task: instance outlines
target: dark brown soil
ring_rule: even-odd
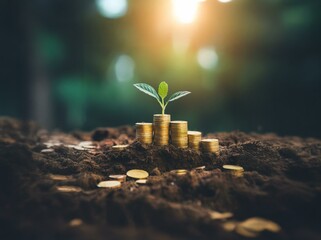
[[[209,215],[210,211],[231,212],[235,215],[231,219],[239,221],[256,216],[266,218],[278,223],[282,227],[282,231],[278,233],[263,232],[258,239],[321,239],[321,140],[295,137],[279,137],[273,134],[260,135],[237,132],[208,134],[220,140],[221,156],[200,154],[192,150],[181,150],[172,146],[160,147],[142,145],[134,140],[134,131],[131,127],[111,128],[101,128],[89,133],[76,132],[69,134],[57,132],[49,133],[30,123],[24,123],[10,118],[0,118],[0,239],[198,239],[243,239],[238,233],[225,231],[222,227],[223,220],[212,220]],[[96,184],[102,180],[107,180],[109,174],[125,174],[127,170],[135,168],[143,169],[149,172],[150,176],[147,184],[138,186],[133,180],[128,179],[119,190],[97,189]],[[67,144],[75,144],[87,140],[96,140],[99,147],[95,153],[68,148]],[[236,164],[245,168],[244,177],[234,177],[221,169],[223,164]],[[41,150],[47,148],[44,143],[53,139],[64,144],[60,146],[53,146],[54,152],[41,154]],[[81,191],[68,193],[56,190],[58,185],[68,185],[81,187]],[[129,148],[123,151],[111,150],[111,145],[129,143]],[[182,168],[190,170],[187,175],[179,176],[169,171]],[[69,176],[68,180],[58,181],[52,179],[50,173]],[[75,226],[69,225],[72,219],[82,219],[82,224]],[[191,169],[202,165],[206,165],[206,170],[200,172]]]

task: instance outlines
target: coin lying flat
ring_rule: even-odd
[[[265,230],[273,232],[279,232],[281,229],[281,227],[276,223],[270,220],[269,220],[262,218],[256,217],[252,217],[254,218],[250,218],[240,223],[239,226],[251,231],[260,232]]]
[[[187,174],[188,170],[184,169],[175,169],[177,170],[172,170],[171,172],[176,174],[179,175],[183,175]]]
[[[109,178],[122,182],[126,181],[126,175],[109,175]]]
[[[205,170],[206,166],[202,166],[194,168],[194,170],[198,171],[202,171]]]
[[[147,180],[145,179],[140,179],[136,180],[136,183],[142,185],[146,184],[147,182]]]
[[[97,187],[102,188],[118,188],[122,185],[121,184],[119,181],[111,180],[109,181],[103,181],[97,184]]]
[[[243,167],[235,165],[223,165],[223,169],[229,170],[240,171],[244,171]]]
[[[125,174],[129,177],[137,179],[144,179],[148,177],[149,176],[148,172],[147,172],[143,170],[137,169],[134,169],[130,170]]]
[[[54,149],[45,149],[41,150],[41,153],[49,153],[54,152]]]
[[[111,149],[116,150],[122,150],[126,149],[129,145],[116,145],[111,147],[113,148]]]
[[[69,180],[73,177],[69,176],[63,175],[50,174],[49,176],[52,180],[59,181],[64,181]]]
[[[221,213],[216,211],[212,211],[211,213],[210,211],[210,215],[211,219],[217,220],[221,219],[225,219],[230,218],[234,215],[232,214],[234,213],[228,212]]]
[[[57,190],[61,192],[80,192],[82,189],[80,187],[72,186],[57,186]]]

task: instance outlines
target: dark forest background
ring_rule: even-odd
[[[145,82],[157,88],[159,81],[167,81],[171,92],[188,89],[192,94],[169,105],[167,111],[175,120],[188,120],[190,129],[211,132],[236,130],[262,132],[275,132],[282,135],[321,137],[321,0],[236,0],[226,3],[214,0],[201,1],[198,7],[198,14],[194,22],[189,24],[180,24],[171,17],[172,2],[168,0],[135,0],[121,1],[127,4],[122,16],[107,16],[102,8],[102,1],[85,0],[1,0],[0,5],[0,81],[0,115],[35,120],[46,128],[67,130],[78,129],[88,130],[100,126],[115,126],[143,121],[152,121],[152,115],[161,111],[155,100],[135,90],[132,83]]]

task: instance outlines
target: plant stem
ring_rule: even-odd
[[[161,104],[162,110],[162,115],[166,114],[165,113],[165,107],[164,102],[164,98],[162,98],[162,106]]]

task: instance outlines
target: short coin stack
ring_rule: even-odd
[[[188,131],[188,144],[189,148],[191,148],[197,151],[199,151],[199,147],[202,136],[202,133],[198,131]]]
[[[205,139],[201,140],[201,147],[203,152],[208,153],[216,153],[214,154],[219,155],[219,143],[218,139]]]
[[[171,139],[171,143],[175,146],[181,148],[187,148],[188,146],[188,139],[187,135],[188,129],[188,125],[187,121],[171,121],[170,123]]]
[[[239,177],[243,176],[244,172],[244,171],[243,167],[235,165],[223,165],[223,169],[229,171],[230,171],[230,173],[234,176]]]
[[[170,119],[170,115],[166,114],[155,114],[153,119],[154,137],[154,144],[159,146],[168,145],[169,141],[169,131]]]
[[[152,123],[136,123],[136,137],[139,142],[146,144],[150,144],[152,143],[153,131],[153,127]]]

